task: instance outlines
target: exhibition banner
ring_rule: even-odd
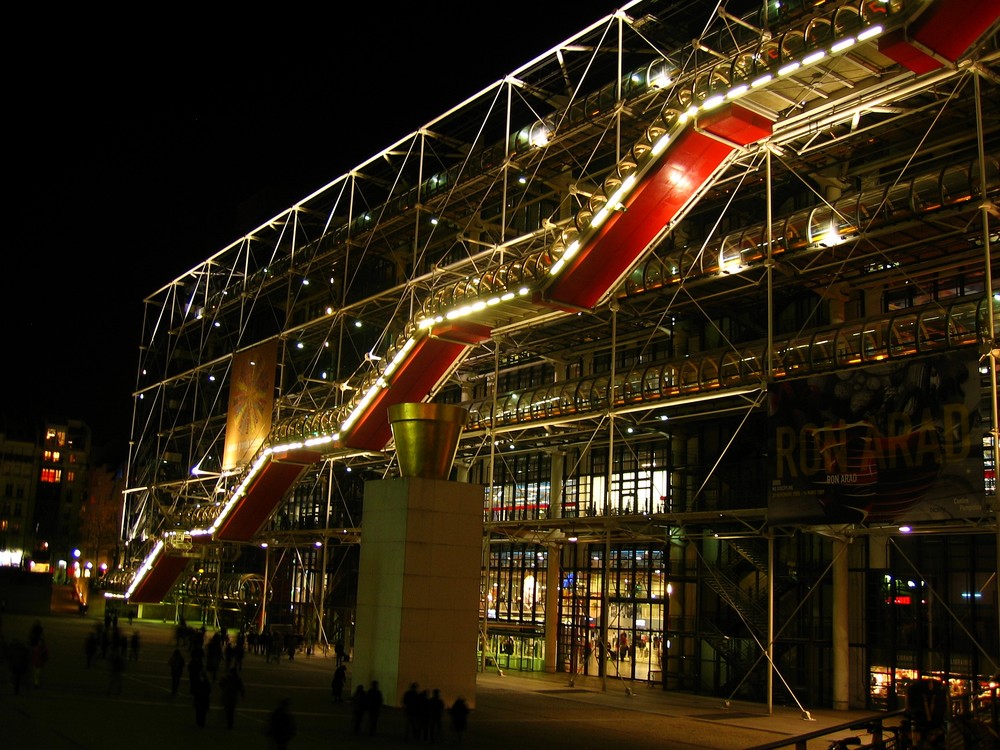
[[[983,434],[982,396],[977,356],[969,352],[958,352],[773,384],[769,389],[769,423],[771,478],[768,506],[769,525],[876,522],[907,522],[932,519],[986,516],[984,485]]]
[[[277,343],[275,339],[238,353],[234,357],[231,375],[223,467],[226,472],[242,466],[249,462],[264,443],[271,429],[276,375]]]

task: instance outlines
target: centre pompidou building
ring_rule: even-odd
[[[430,401],[468,410],[451,477],[483,486],[482,664],[657,683],[665,688],[816,707],[892,707],[915,679],[936,676],[973,703],[997,668],[998,624],[995,458],[997,411],[997,193],[1000,188],[1000,72],[996,34],[1000,3],[963,0],[819,0],[727,9],[726,3],[637,1],[594,23],[295,204],[146,298],[123,528],[128,564],[111,577],[110,596],[251,630],[283,627],[318,643],[352,642],[364,484],[399,472],[387,413],[394,404]]]

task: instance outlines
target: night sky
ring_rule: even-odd
[[[6,418],[82,419],[93,428],[95,444],[125,443],[130,436],[131,398],[138,360],[142,299],[260,224],[481,89],[619,7],[621,3],[547,2],[530,4],[530,14],[512,3],[420,2],[398,10],[395,3],[370,3],[350,11],[333,5],[321,14],[281,4],[255,17],[242,8],[235,18],[184,15],[178,7],[147,7],[144,21],[88,6],[58,19],[26,18],[8,28],[8,35],[25,35],[16,61],[8,45],[4,77],[6,210],[0,299],[4,345],[0,357],[1,414]]]

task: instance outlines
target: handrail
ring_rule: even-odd
[[[884,721],[891,718],[905,716],[906,709],[877,714],[874,714],[869,718],[851,720],[837,725],[791,737],[787,737],[782,739],[748,748],[747,750],[777,750],[781,748],[793,747],[797,750],[806,750],[808,740],[821,738],[840,731],[847,730],[866,729],[870,731],[874,728],[876,734],[881,735]]]

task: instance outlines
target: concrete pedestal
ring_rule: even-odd
[[[358,597],[352,676],[354,685],[378,681],[387,706],[399,706],[406,689],[414,682],[429,692],[437,688],[448,707],[460,696],[473,708],[475,704],[476,656],[479,622],[484,486],[434,479],[404,478],[366,482],[362,523]]]

